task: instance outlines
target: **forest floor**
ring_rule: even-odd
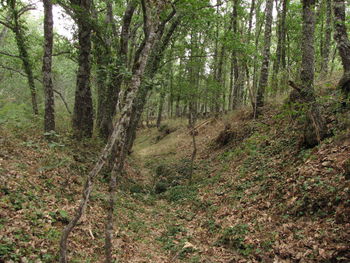
[[[249,110],[243,109],[218,119],[198,120],[197,152],[194,173],[190,179],[191,136],[184,120],[165,121],[160,132],[156,128],[140,129],[132,154],[128,158],[123,177],[119,181],[114,245],[116,262],[267,262],[350,262],[350,174],[350,112],[340,108],[336,101],[336,96],[331,89],[322,97],[329,129],[332,135],[316,147],[309,149],[300,148],[300,128],[290,109],[280,106],[267,106],[263,115],[256,120],[251,119]],[[58,243],[63,226],[67,223],[80,198],[84,177],[97,159],[102,143],[95,141],[75,142],[63,133],[50,143],[45,140],[34,123],[10,122],[0,128],[0,262],[57,262]],[[102,174],[97,181],[86,213],[73,234],[69,242],[71,262],[103,262],[104,226],[107,195],[107,176]]]

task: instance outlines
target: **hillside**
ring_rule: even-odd
[[[197,139],[198,149],[193,178],[189,178],[190,156],[192,151],[191,138],[184,120],[170,120],[164,123],[160,132],[156,128],[144,129],[139,131],[134,149],[127,162],[124,175],[118,182],[118,201],[116,219],[115,254],[116,262],[350,262],[350,185],[349,176],[350,136],[349,111],[340,108],[331,95],[325,102],[329,129],[333,134],[316,147],[309,149],[299,148],[300,128],[288,109],[281,106],[267,107],[260,118],[253,120],[248,109],[242,109],[219,119],[215,118],[197,121]],[[47,143],[33,125],[26,125],[24,129],[21,123],[16,126],[8,125],[1,128],[0,193],[0,262],[57,262],[58,242],[62,228],[68,221],[81,195],[83,178],[94,163],[102,144],[97,142],[76,143],[66,135],[57,136],[55,142]],[[86,214],[74,232],[70,242],[72,262],[103,262],[104,222],[107,193],[106,177],[102,176],[98,181]]]

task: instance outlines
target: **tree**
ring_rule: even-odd
[[[73,133],[75,138],[80,139],[84,137],[91,137],[93,132],[93,108],[90,84],[91,65],[90,61],[91,47],[91,21],[89,21],[91,13],[91,0],[71,0],[71,5],[73,8],[74,17],[78,27],[79,54],[78,57],[78,68],[76,86],[74,108],[72,121]]]
[[[314,11],[315,5],[315,0],[302,0],[303,9],[302,14],[303,21],[301,46],[302,50],[302,62],[300,75],[301,85],[298,85],[291,81],[290,80],[290,85],[300,94],[299,98],[300,102],[304,104],[305,108],[305,118],[303,138],[303,145],[307,147],[312,147],[320,143],[321,140],[327,136],[327,130],[325,120],[322,115],[320,105],[316,102],[316,98],[314,90],[315,58],[314,36],[315,30],[315,15]]]
[[[24,5],[16,0],[8,0],[7,5],[9,12],[9,22],[5,21],[0,22],[7,27],[12,30],[15,35],[16,42],[19,54],[18,58],[20,58],[22,62],[22,66],[26,76],[30,91],[31,95],[32,108],[34,115],[38,115],[38,110],[37,93],[35,84],[34,80],[33,67],[28,51],[27,43],[25,35],[25,31],[21,17],[24,14],[28,11],[34,8],[32,5]]]
[[[326,24],[325,37],[324,44],[322,50],[322,58],[321,69],[321,73],[326,77],[328,73],[328,68],[330,53],[331,42],[332,26],[332,0],[325,0],[326,4]]]
[[[267,0],[266,4],[265,15],[265,25],[264,42],[263,57],[263,61],[261,67],[259,86],[258,86],[256,103],[255,107],[255,111],[258,115],[259,114],[259,110],[264,104],[264,100],[265,90],[267,86],[268,82],[269,71],[270,51],[271,44],[272,24],[273,18],[272,14],[273,6],[273,0]]]
[[[350,42],[347,33],[345,22],[345,0],[334,0],[334,14],[335,20],[334,27],[335,25],[334,39],[336,40],[339,53],[342,61],[344,73],[338,84],[338,86],[347,97],[350,93]]]
[[[127,5],[122,21],[122,27],[120,35],[119,48],[116,58],[114,62],[114,67],[110,77],[110,82],[107,86],[106,90],[101,92],[101,98],[99,98],[98,112],[97,125],[99,132],[100,136],[106,140],[111,133],[113,126],[113,118],[115,114],[116,106],[118,102],[119,97],[118,97],[124,78],[125,73],[127,66],[128,51],[129,43],[131,22],[135,11],[138,5],[138,1],[132,0]]]
[[[44,131],[47,132],[54,131],[55,129],[54,101],[53,85],[52,78],[52,60],[53,38],[53,25],[52,4],[51,0],[43,0],[44,10],[44,46],[43,65],[42,69],[43,75],[43,80],[45,99],[44,127]]]
[[[131,124],[131,116],[132,110],[136,101],[137,94],[140,88],[145,70],[147,61],[157,36],[156,31],[156,27],[159,13],[161,13],[162,3],[154,3],[149,1],[143,0],[142,5],[144,12],[143,16],[145,37],[143,46],[134,69],[132,78],[130,82],[130,88],[123,108],[119,120],[115,123],[113,131],[109,138],[107,143],[94,167],[89,174],[83,192],[83,197],[72,219],[63,231],[60,242],[60,263],[67,263],[67,242],[69,235],[80,219],[85,209],[92,190],[94,180],[108,160],[114,160],[114,163],[111,175],[109,189],[110,195],[107,219],[106,224],[106,229],[105,250],[106,258],[105,262],[112,262],[112,245],[114,208],[116,200],[115,196],[117,176],[121,173],[126,155],[128,130]],[[113,156],[109,156],[113,151]]]

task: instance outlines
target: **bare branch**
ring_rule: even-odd
[[[68,104],[65,100],[63,95],[61,94],[63,93],[61,93],[55,89],[53,89],[54,92],[59,95],[59,96],[64,104],[66,109],[69,114],[71,114],[71,112],[68,106]]]
[[[3,55],[16,58],[21,59],[21,57],[17,55],[10,54],[6,52],[0,51],[0,54]]]
[[[69,51],[62,51],[52,54],[52,56],[58,56],[66,54],[71,54],[71,52]]]
[[[21,71],[7,66],[0,64],[0,68],[6,69],[7,70],[12,71],[21,75],[25,77],[27,77],[26,74]]]
[[[18,11],[18,18],[24,14],[25,13],[31,10],[36,10],[36,9],[35,5],[31,4],[28,4],[28,5],[22,8]]]
[[[0,24],[1,24],[6,27],[12,30],[14,30],[14,28],[10,23],[2,21],[3,20],[0,20]]]

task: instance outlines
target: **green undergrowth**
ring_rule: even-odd
[[[198,134],[199,151],[194,164],[194,173],[191,178],[191,139],[182,122],[166,125],[175,130],[158,140],[154,139],[162,132],[153,128],[140,133],[133,152],[128,158],[125,172],[118,182],[115,234],[117,244],[114,253],[121,262],[141,262],[216,262],[217,258],[224,258],[236,262],[271,262],[281,260],[292,262],[347,262],[350,256],[346,250],[348,238],[350,184],[347,179],[345,166],[350,155],[349,134],[349,111],[338,107],[334,98],[324,98],[325,112],[331,135],[318,146],[308,149],[300,147],[300,128],[287,108],[268,110],[256,120],[235,120],[235,127],[243,127],[241,133],[233,131],[230,142],[220,147],[213,147],[218,132],[209,135],[210,127]],[[71,139],[69,133],[50,134],[52,142],[45,141],[45,136],[35,127],[40,121],[26,127],[9,124],[6,119],[5,129],[1,130],[2,144],[0,175],[0,261],[26,262],[56,262],[58,244],[62,228],[67,224],[80,198],[84,178],[95,162],[103,144],[97,140],[88,140],[78,143]],[[98,178],[87,209],[87,215],[72,236],[71,262],[99,262],[103,255],[105,213],[108,203],[108,173],[103,173]],[[187,147],[179,149],[179,140],[184,140]]]

